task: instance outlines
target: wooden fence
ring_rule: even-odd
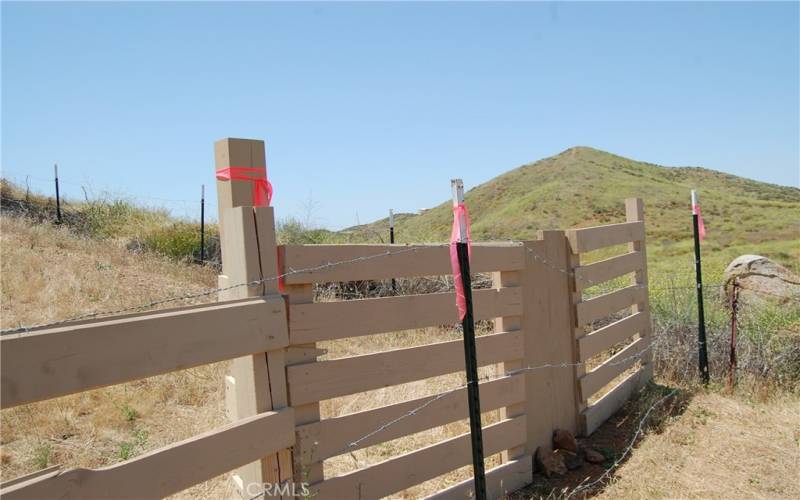
[[[6,408],[219,361],[233,359],[226,381],[226,405],[232,424],[103,469],[47,469],[0,485],[3,498],[163,497],[232,470],[234,482],[243,499],[259,495],[266,484],[309,483],[307,494],[321,498],[378,498],[395,493],[472,463],[468,433],[339,476],[325,476],[323,462],[336,456],[468,418],[465,388],[439,398],[430,396],[328,418],[321,415],[319,402],[465,370],[461,340],[440,342],[335,359],[320,359],[319,343],[369,335],[458,323],[454,294],[447,292],[315,303],[314,284],[321,283],[450,275],[449,249],[442,245],[276,245],[273,208],[251,206],[253,183],[237,180],[218,182],[223,271],[219,277],[220,303],[70,323],[1,337],[2,407]],[[538,447],[549,447],[554,428],[590,434],[651,376],[649,356],[630,357],[650,344],[644,226],[641,201],[627,200],[627,223],[567,231],[542,231],[537,240],[511,244],[474,244],[471,271],[492,274],[493,287],[474,291],[476,320],[494,320],[494,333],[477,337],[478,364],[498,366],[497,376],[480,384],[482,412],[500,410],[500,421],[484,427],[485,455],[502,454],[501,465],[486,472],[489,495],[494,498],[532,482],[532,456]],[[265,168],[264,142],[228,138],[216,144],[216,169],[240,166]],[[585,289],[632,272],[631,286],[584,300]],[[627,243],[628,253],[581,266],[580,254]],[[435,494],[436,498],[468,498],[473,484],[470,479]],[[620,320],[615,316],[625,308],[631,313]]]

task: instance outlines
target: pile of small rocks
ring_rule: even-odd
[[[575,438],[568,430],[556,429],[553,434],[552,443],[553,452],[540,447],[536,451],[534,459],[536,470],[543,473],[548,478],[565,475],[568,470],[574,470],[580,468],[586,462],[596,464],[603,463],[606,459],[604,455],[591,447],[580,446]]]

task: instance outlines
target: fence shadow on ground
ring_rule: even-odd
[[[691,391],[654,383],[650,383],[636,398],[629,401],[589,437],[578,439],[579,445],[593,448],[606,456],[606,462],[599,464],[593,464],[586,462],[579,468],[570,471],[562,477],[547,478],[538,469],[533,476],[533,482],[527,487],[509,496],[509,500],[538,499],[581,499],[590,498],[602,492],[606,485],[613,481],[617,470],[625,464],[633,453],[624,454],[633,441],[633,449],[637,448],[643,436],[654,433],[661,433],[669,423],[670,419],[682,415],[693,398]],[[650,414],[646,415],[649,409],[672,391],[676,392],[657,405]],[[647,418],[642,427],[642,436],[634,437],[643,418]],[[596,481],[597,485],[581,490],[581,488]]]

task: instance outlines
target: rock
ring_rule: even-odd
[[[733,260],[727,267],[724,273],[725,293],[729,303],[734,287],[734,279],[739,283],[739,302],[755,305],[762,305],[766,302],[773,302],[782,303],[800,300],[800,278],[784,267],[765,257],[757,255],[742,255]]]
[[[561,429],[556,429],[553,434],[553,449],[560,449],[570,451],[574,453],[578,453],[578,445],[576,439],[569,431]]]
[[[554,451],[554,454],[563,456],[563,460],[565,465],[568,470],[574,470],[580,468],[584,463],[584,459],[582,451],[580,451],[577,453],[561,449]]]
[[[567,469],[564,460],[563,454],[556,454],[539,447],[536,451],[534,458],[536,469],[544,474],[548,478],[555,476],[562,476],[567,473]]]
[[[585,448],[584,451],[585,460],[591,463],[595,464],[599,464],[605,462],[605,457],[603,454],[592,448]]]

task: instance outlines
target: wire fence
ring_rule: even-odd
[[[76,205],[84,203],[94,203],[106,201],[110,197],[133,203],[146,208],[156,208],[165,209],[175,216],[193,219],[200,219],[200,198],[194,199],[181,199],[177,198],[149,196],[144,194],[139,194],[135,196],[119,193],[111,189],[102,189],[99,193],[95,192],[91,182],[77,182],[63,179],[63,175],[58,178],[59,185],[63,184],[74,188],[69,195],[61,198],[61,204]],[[48,178],[2,169],[2,177],[11,182],[33,196],[55,196],[54,188],[55,178]],[[206,199],[206,209],[216,210],[216,201]]]
[[[87,312],[68,318],[50,322],[0,330],[0,335],[17,334],[63,325],[70,322],[119,314],[144,311],[167,304],[196,299],[243,287],[255,287],[297,274],[320,271],[343,265],[352,264],[417,251],[423,247],[409,247],[389,250],[371,255],[337,261],[299,269],[291,269],[279,275],[196,292],[159,298],[138,305],[114,309]],[[629,443],[622,453],[604,473],[593,481],[580,484],[570,491],[566,498],[591,490],[604,482],[629,454],[644,431],[646,422],[653,411],[676,393],[678,389],[673,389],[650,406],[639,422]],[[404,420],[420,415],[431,405],[468,387],[467,383],[437,394],[406,413],[390,420],[352,441],[336,455],[347,453],[373,437],[382,433]],[[551,369],[574,368],[585,366],[586,362],[555,361],[535,366],[526,366],[492,376],[481,377],[477,383],[490,381],[519,374]],[[657,352],[667,342],[662,338],[654,341],[642,350],[622,359],[616,360],[608,365],[620,365],[639,359],[649,351]],[[698,289],[696,284],[678,285],[671,284],[663,286],[631,285],[647,288],[651,291],[689,291]],[[572,278],[576,277],[575,271],[554,264],[531,251],[534,259],[547,267]],[[798,298],[761,290],[749,289],[755,292],[794,302],[800,302]],[[354,291],[343,291],[338,295],[344,298],[363,298],[371,294]],[[452,281],[446,279],[434,281],[443,290],[452,290]],[[706,290],[726,288],[727,283],[713,283],[702,286]],[[488,287],[492,282],[479,278],[476,282],[477,287]],[[687,277],[689,273],[665,273],[666,277]],[[601,286],[606,282],[596,282],[583,278],[590,286]],[[450,245],[442,244],[431,247],[446,247]],[[263,492],[252,499],[263,496]]]

